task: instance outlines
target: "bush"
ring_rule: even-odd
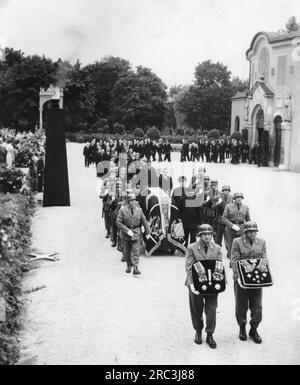
[[[0,365],[11,365],[16,363],[19,358],[19,350],[17,334],[20,328],[22,304],[21,299],[22,271],[28,270],[26,256],[30,248],[30,240],[31,236],[30,229],[34,205],[34,201],[32,196],[26,197],[18,194],[9,196],[0,194],[0,252],[1,256],[0,263],[0,298],[4,299],[6,306],[6,321],[0,324]]]
[[[243,137],[241,133],[236,131],[236,132],[233,133],[230,137],[230,139],[234,139],[238,141],[242,141],[243,139]]]
[[[23,175],[22,171],[19,170],[14,168],[10,169],[5,166],[1,166],[0,169],[0,193],[9,194],[19,193],[22,187],[22,183],[24,175]]]
[[[219,130],[215,129],[211,130],[210,130],[207,135],[207,136],[209,140],[219,139],[221,135],[221,132]]]
[[[176,135],[183,136],[185,135],[183,134],[185,134],[183,129],[182,128],[178,128],[176,131]]]
[[[145,134],[142,128],[136,128],[133,132],[133,136],[136,138],[142,138],[146,135]]]
[[[152,140],[159,140],[161,138],[161,134],[159,130],[155,127],[153,127],[149,129],[146,134],[146,137],[151,139]]]
[[[90,130],[91,130],[91,134],[92,132],[99,133],[103,133],[103,130],[106,125],[108,125],[108,120],[103,118],[99,118],[92,126]]]
[[[124,134],[126,133],[125,126],[121,124],[117,123],[116,122],[113,126],[113,134],[125,135]]]
[[[102,130],[103,134],[109,134],[110,133],[110,129],[109,125],[105,125],[103,128],[103,132]]]

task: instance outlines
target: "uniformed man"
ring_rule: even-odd
[[[240,330],[239,336],[240,340],[245,341],[247,340],[246,326],[247,322],[247,313],[249,309],[251,313],[251,319],[250,323],[251,327],[249,335],[254,342],[258,344],[262,344],[262,339],[258,333],[257,330],[262,320],[262,289],[245,289],[241,288],[238,282],[239,275],[237,269],[237,261],[241,260],[260,259],[267,259],[266,248],[266,241],[257,237],[258,227],[255,222],[247,222],[244,227],[244,235],[234,240],[233,242],[231,254],[231,261],[233,272],[236,307],[236,317]]]
[[[216,180],[212,180],[210,184],[210,191],[208,191],[208,194],[204,208],[205,219],[206,223],[210,224],[214,229],[215,231],[215,224],[216,214],[213,206],[217,203],[220,197],[220,193],[218,189],[218,181]]]
[[[123,249],[123,253],[127,263],[126,273],[131,273],[133,266],[133,275],[140,275],[141,273],[139,269],[139,255],[141,240],[141,227],[143,226],[145,230],[147,239],[150,237],[150,228],[141,208],[137,205],[135,196],[132,192],[127,196],[127,201],[122,207],[119,211],[117,219],[117,225],[120,230],[120,236],[122,240]]]
[[[248,206],[244,205],[242,202],[244,198],[243,193],[234,193],[234,199],[233,203],[228,204],[225,208],[222,219],[224,224],[226,225],[226,234],[228,245],[228,258],[230,258],[232,245],[234,239],[240,237],[243,233],[245,223],[250,221],[250,212]]]
[[[191,243],[196,243],[197,229],[198,225],[202,223],[203,219],[202,211],[201,206],[201,199],[197,198],[196,191],[190,188],[185,191],[185,195],[180,199],[179,204],[179,211],[182,221],[184,230],[185,238],[185,248]]]
[[[222,219],[226,205],[231,203],[233,202],[233,198],[230,194],[231,190],[230,186],[223,186],[221,195],[218,201],[214,206],[213,204],[213,209],[215,210],[216,222],[216,243],[220,246],[222,247],[222,241],[224,236],[224,238],[226,249],[228,248],[226,234],[225,229],[226,231],[226,226],[223,222],[223,219]]]
[[[207,337],[206,341],[211,348],[216,349],[217,345],[213,337],[216,326],[216,314],[218,303],[218,295],[203,296],[195,289],[192,276],[192,267],[197,261],[206,260],[217,260],[222,262],[222,255],[220,246],[219,246],[212,242],[213,234],[213,230],[211,226],[203,223],[199,228],[198,236],[201,237],[199,241],[189,246],[186,253],[186,272],[187,274],[186,285],[189,289],[189,299],[190,309],[193,326],[196,332],[195,339],[195,343],[201,345],[202,343],[202,331],[204,327],[203,314],[204,310],[206,315],[206,329]]]
[[[180,187],[176,188],[173,190],[172,199],[173,202],[176,206],[178,209],[180,206],[180,202],[181,198],[185,196],[187,194],[185,193],[187,188],[186,186],[187,178],[184,176],[180,176],[182,177],[179,177],[178,181],[180,185]]]

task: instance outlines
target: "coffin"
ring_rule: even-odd
[[[183,225],[179,213],[178,208],[172,204],[171,198],[160,188],[148,188],[148,192],[146,198],[146,217],[151,230],[151,235],[148,240],[144,237],[145,248],[147,256],[151,256],[155,251],[162,250],[174,252],[177,249],[185,253],[186,249],[184,245],[185,241]]]

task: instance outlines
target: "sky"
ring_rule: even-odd
[[[77,58],[85,65],[99,60],[108,55],[118,56],[130,61],[134,67],[140,65],[150,68],[164,81],[167,86],[192,84],[196,65],[205,60],[219,61],[226,65],[233,75],[247,80],[249,74],[249,67],[245,55],[255,34],[260,31],[276,31],[283,28],[289,17],[295,15],[300,22],[300,0],[294,0],[81,0],[0,0],[0,42],[5,42],[6,46],[21,50],[26,54],[42,54],[55,60],[59,58],[75,62]]]

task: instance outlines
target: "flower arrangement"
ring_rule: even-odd
[[[5,166],[1,166],[0,169],[0,193],[8,194],[12,194],[19,193],[21,190],[24,182],[23,181],[24,176],[21,170],[19,170],[15,168],[9,168]]]

